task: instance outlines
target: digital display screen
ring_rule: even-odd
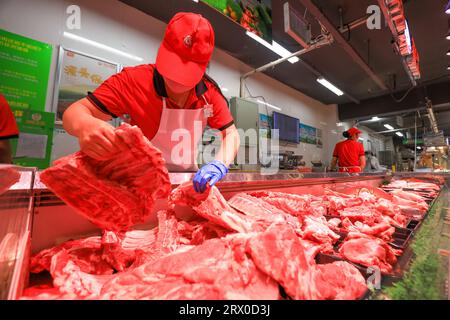
[[[299,125],[299,119],[277,112],[273,112],[273,129],[279,129],[279,140],[286,141],[294,143],[299,143],[300,134]]]

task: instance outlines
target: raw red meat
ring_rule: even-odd
[[[171,192],[169,203],[173,206],[178,205],[191,206],[198,215],[212,222],[229,230],[245,233],[255,231],[257,230],[253,227],[254,221],[230,207],[230,206],[216,187],[212,187],[202,195],[197,194],[193,188],[192,182],[188,182],[181,185]]]
[[[262,270],[282,285],[288,295],[295,299],[355,299],[361,297],[367,288],[364,279],[361,274],[357,269],[346,262],[339,264],[316,265],[312,256],[305,248],[311,248],[310,244],[303,244],[292,229],[284,225],[273,225],[264,232],[258,234],[250,239],[247,249],[258,268]]]
[[[1,165],[0,163],[0,195],[4,193],[9,190],[11,186],[18,182],[20,179],[20,172],[15,168],[9,165]]]
[[[231,198],[228,202],[230,206],[246,215],[249,218],[253,220],[255,225],[258,224],[263,231],[272,224],[275,223],[284,223],[290,225],[299,233],[301,233],[301,224],[298,218],[286,213],[271,205],[271,204],[260,198],[253,197],[245,193],[239,193]]]
[[[53,257],[61,251],[65,251],[70,258],[72,262],[80,268],[80,270],[86,273],[101,275],[112,274],[114,270],[111,265],[102,259],[102,244],[101,237],[90,237],[84,239],[67,241],[58,246],[54,247],[50,249],[46,249],[31,257],[30,268],[30,272],[35,273],[39,273],[45,270],[50,271],[51,262]]]
[[[54,166],[44,171],[40,175],[42,182],[69,205],[102,229],[117,231],[125,230],[138,223],[143,223],[151,214],[156,199],[165,198],[169,195],[171,188],[168,173],[161,152],[151,144],[138,127],[123,124],[115,130],[117,135],[130,148],[105,161],[98,161],[79,152],[55,161]]]
[[[63,295],[64,293],[66,299],[72,298],[75,299],[94,299],[98,296],[103,285],[109,280],[115,277],[115,275],[94,275],[83,272],[72,260],[69,254],[64,250],[63,250],[53,256],[50,270],[53,280],[53,286],[59,290]]]
[[[378,267],[382,273],[391,273],[397,261],[396,256],[397,251],[393,249],[384,241],[374,237],[358,233],[350,233],[346,239],[341,245],[339,252],[344,258],[352,262],[360,264],[367,267]]]
[[[335,242],[340,239],[340,236],[331,230],[325,218],[323,217],[317,217],[311,216],[309,217],[305,217],[304,221],[303,236],[302,238],[316,242],[316,243],[324,245],[322,252],[328,251],[332,251],[332,247]]]
[[[383,222],[375,224],[370,226],[359,221],[353,223],[347,218],[342,219],[342,226],[344,231],[351,232],[359,232],[364,234],[373,236],[381,239],[387,242],[391,242],[393,239],[393,235],[395,232],[395,227],[392,227],[389,223]]]
[[[53,300],[64,299],[64,295],[56,288],[55,288],[51,285],[40,285],[31,287],[25,289],[20,300]],[[72,295],[73,299],[77,297]],[[66,299],[70,299],[69,295]]]
[[[262,199],[266,202],[280,210],[295,216],[301,216],[309,213],[310,209],[309,203],[311,202],[314,197],[310,195],[300,195],[284,193],[279,192],[259,191],[254,191],[246,193],[251,196]]]
[[[154,262],[146,264],[136,269],[120,274],[109,282],[104,285],[100,298],[105,299],[258,299],[262,300],[271,299],[279,299],[278,284],[258,270],[252,261],[245,253],[245,245],[248,239],[248,235],[238,235],[225,238],[208,240],[201,245],[182,252],[177,251]]]

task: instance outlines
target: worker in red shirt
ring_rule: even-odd
[[[331,171],[335,170],[337,163],[339,166],[339,172],[359,173],[363,171],[366,165],[365,152],[362,143],[358,142],[359,137],[362,132],[356,128],[351,128],[342,134],[347,138],[347,140],[337,143],[334,150],[333,157],[331,165]]]
[[[4,96],[0,93],[0,163],[12,163],[12,157],[11,150],[10,139],[17,138],[19,134],[18,128],[13,114]]]
[[[63,124],[68,133],[78,137],[81,150],[95,159],[106,159],[119,152],[123,146],[111,126],[106,121],[116,117],[126,116],[131,120],[131,124],[139,126],[147,138],[162,151],[169,171],[198,171],[193,179],[194,189],[198,192],[205,192],[207,185],[212,186],[228,173],[228,168],[236,156],[240,144],[239,135],[228,107],[228,103],[215,82],[205,72],[214,48],[214,31],[208,20],[198,14],[181,12],[175,15],[169,23],[157,55],[156,63],[127,68],[120,73],[111,77],[85,98],[71,105],[63,115]],[[199,171],[196,163],[198,142],[201,140],[206,124],[222,133],[222,143],[215,155],[215,160],[205,165]],[[187,132],[190,136],[189,150],[179,151],[179,136]]]

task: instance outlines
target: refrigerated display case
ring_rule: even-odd
[[[33,277],[29,281],[28,270],[30,253],[36,253],[44,249],[49,248],[71,239],[76,239],[102,234],[99,229],[69,207],[40,182],[39,173],[32,169],[19,169],[21,176],[20,183],[15,184],[1,198],[0,214],[4,217],[1,222],[6,226],[1,230],[0,237],[14,254],[10,254],[11,258],[6,272],[1,272],[5,279],[7,273],[9,281],[3,282],[9,293],[2,298],[9,299],[16,299],[27,285],[40,284],[47,279]],[[383,288],[374,292],[365,298],[383,298],[394,299],[408,298],[397,293],[408,288],[409,283],[401,284],[404,279],[416,279],[419,275],[417,270],[425,266],[420,265],[425,255],[439,261],[438,266],[434,264],[436,276],[433,281],[435,288],[433,295],[428,295],[429,291],[422,293],[424,297],[443,297],[448,295],[448,259],[444,254],[450,250],[449,225],[445,223],[449,211],[448,206],[449,191],[447,185],[450,176],[442,174],[446,182],[438,198],[433,201],[430,212],[422,223],[409,226],[412,231],[407,234],[399,234],[398,245],[404,245],[404,253],[401,263],[401,276],[383,279]],[[263,190],[300,194],[323,195],[326,189],[342,192],[351,188],[378,187],[389,182],[392,178],[416,178],[433,180],[436,175],[412,173],[394,175],[374,173],[355,174],[341,173],[287,173],[272,175],[263,175],[252,173],[231,173],[217,186],[227,200],[239,192]],[[193,173],[178,173],[169,175],[173,188],[193,177]],[[188,220],[194,215],[191,208],[178,208],[177,216]],[[156,215],[143,225],[136,226],[136,230],[153,228],[157,223]],[[160,200],[155,204],[154,212],[167,208],[167,201]],[[432,230],[436,231],[434,241],[426,242]]]

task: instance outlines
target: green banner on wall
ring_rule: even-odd
[[[0,91],[5,97],[12,108],[30,109],[38,111],[45,111],[48,82],[52,55],[52,46],[41,42],[8,32],[4,30],[0,29]]]
[[[44,169],[49,167],[50,163],[53,141],[53,137],[55,117],[55,113],[40,112],[42,111],[27,110],[16,108],[12,108],[20,133],[18,139],[12,139],[12,146],[13,162],[15,164],[27,167],[36,167],[40,169]]]

